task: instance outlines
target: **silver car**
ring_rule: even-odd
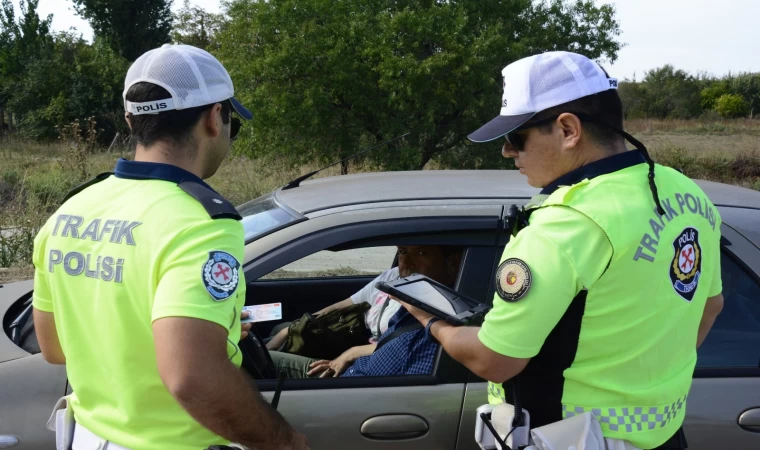
[[[291,185],[239,206],[246,232],[245,272],[248,304],[282,303],[283,320],[292,320],[350,296],[395,263],[395,246],[405,244],[455,244],[467,247],[456,288],[464,294],[488,304],[494,296],[494,271],[509,235],[505,228],[505,212],[511,204],[523,204],[538,191],[526,185],[524,177],[513,171],[422,171],[418,172],[373,173],[317,179]],[[297,429],[306,433],[314,449],[406,450],[417,449],[477,450],[474,440],[475,409],[486,402],[486,383],[440,351],[432,376],[414,376],[286,380],[278,408]],[[700,351],[692,390],[689,397],[685,427],[690,450],[760,449],[760,192],[713,182],[699,182],[723,216],[722,264],[725,307]],[[64,367],[47,364],[39,353],[30,312],[32,282],[28,281],[0,287],[0,312],[4,335],[0,337],[0,448],[29,449],[54,448],[54,435],[44,427],[55,400],[69,391]],[[273,380],[256,381],[266,397],[271,398],[277,383]],[[259,322],[256,330],[266,337],[278,322]]]

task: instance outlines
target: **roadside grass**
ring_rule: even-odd
[[[671,134],[694,135],[747,135],[760,136],[760,119],[721,119],[716,117],[714,118],[708,118],[692,120],[670,119],[663,120],[659,119],[635,119],[627,121],[625,125],[628,132],[635,134]]]
[[[119,158],[133,159],[132,151],[124,147],[108,152],[69,141],[60,141],[51,145],[7,139],[0,139],[0,269],[0,283],[30,278],[33,240],[39,229],[56,209],[67,192],[75,186],[102,172],[111,171]],[[639,120],[626,122],[626,129],[646,145],[655,161],[661,164],[683,170],[685,174],[693,178],[734,184],[760,191],[760,120],[740,120],[729,121],[667,121]],[[236,205],[249,201],[317,168],[316,164],[293,168],[275,159],[252,159],[241,156],[231,156],[222,165],[217,173],[207,182]],[[351,173],[378,171],[374,166],[351,165]],[[314,178],[339,175],[341,169],[337,166],[318,174]],[[447,168],[435,165],[425,168],[432,170]]]

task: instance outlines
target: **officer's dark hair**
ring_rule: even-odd
[[[184,147],[191,143],[193,129],[199,122],[204,112],[212,108],[214,104],[179,110],[171,110],[156,114],[136,115],[130,114],[133,143],[149,147],[160,141],[164,141],[177,148]],[[129,102],[140,103],[166,99],[171,97],[170,93],[162,87],[151,83],[143,82],[134,85],[127,91],[126,98]],[[232,107],[231,102],[227,100],[222,103],[222,119],[224,124],[230,123]]]
[[[619,130],[623,130],[624,120],[622,101],[616,89],[611,89],[579,99],[539,112],[531,122],[550,118],[566,112],[584,114],[592,117],[595,121],[599,121],[609,125]],[[607,126],[593,122],[581,120],[586,134],[600,146],[606,148],[612,148],[625,139],[621,136]],[[549,133],[552,127],[552,122],[538,127],[540,132]],[[606,71],[602,68],[606,76],[609,77]]]

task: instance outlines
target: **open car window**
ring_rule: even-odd
[[[396,253],[396,247],[391,246],[356,248],[337,251],[323,250],[288,264],[261,277],[259,280],[325,278],[347,276],[377,276],[392,266]]]
[[[451,370],[440,366],[445,362],[438,344],[433,341],[428,342],[423,329],[418,326],[416,331],[409,326],[419,324],[402,306],[374,287],[375,278],[381,274],[391,276],[390,268],[397,265],[397,245],[358,246],[352,249],[348,243],[339,250],[322,250],[285,265],[258,279],[250,289],[257,289],[268,298],[282,298],[283,311],[288,311],[280,324],[270,324],[262,337],[268,345],[275,336],[291,322],[301,320],[305,313],[312,313],[328,304],[336,303],[352,295],[364,299],[371,306],[363,318],[366,334],[360,345],[377,344],[371,335],[380,322],[383,329],[378,335],[383,335],[388,347],[384,354],[370,352],[360,359],[353,360],[339,379],[352,384],[375,378],[399,377],[410,380],[428,377],[426,384],[435,384],[436,372]],[[470,271],[463,271],[467,260],[480,261],[491,267],[494,247],[470,246],[458,244],[456,248],[459,264],[453,268],[454,288],[459,289],[469,285],[470,290],[479,286],[484,292],[487,287],[473,278],[473,274],[483,272],[477,263],[470,264]],[[301,368],[320,359],[333,359],[350,348],[360,346],[355,340],[333,355],[321,356],[290,351],[280,344],[269,348],[278,372],[287,369],[287,378],[291,380],[317,381],[317,377],[304,376],[301,370],[297,375],[289,371],[294,367]],[[353,275],[357,278],[342,295],[329,295],[329,299],[323,298],[325,293],[338,291],[346,279]],[[297,310],[289,309],[294,300],[301,301]],[[308,287],[308,295],[302,295],[304,286]],[[388,343],[398,339],[397,348]],[[319,308],[311,305],[320,300]],[[403,242],[404,247],[413,248]],[[302,356],[294,359],[291,355]],[[425,253],[418,249],[416,253]]]

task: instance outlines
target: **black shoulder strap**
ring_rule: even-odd
[[[62,204],[69,200],[69,199],[82,191],[87,188],[104,180],[113,175],[113,172],[106,172],[98,175],[94,178],[76,187],[67,193],[61,203]]]
[[[381,347],[389,342],[394,339],[406,333],[423,327],[420,322],[415,320],[414,322],[398,328],[389,335],[384,339],[378,343],[374,352],[377,352]]]
[[[178,185],[181,189],[197,200],[206,210],[212,219],[221,219],[228,218],[236,220],[241,220],[242,218],[232,203],[217,193],[205,186],[199,183],[191,181],[185,181]]]

